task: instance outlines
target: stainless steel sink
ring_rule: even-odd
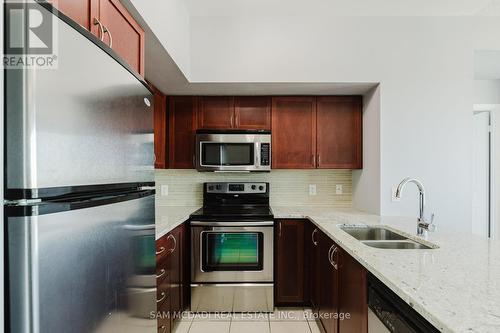
[[[381,226],[348,225],[341,225],[339,228],[364,244],[371,247],[382,249],[433,249],[439,246],[430,246],[411,239],[398,233]]]
[[[362,243],[368,246],[381,249],[430,249],[434,248],[429,246],[409,240],[407,241],[362,241]]]
[[[404,236],[390,230],[382,227],[356,226],[341,226],[340,228],[344,231],[358,240],[362,241],[367,240],[405,240],[408,238]]]

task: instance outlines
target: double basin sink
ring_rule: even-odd
[[[413,240],[398,233],[381,226],[368,226],[346,225],[341,225],[339,228],[364,244],[371,247],[382,249],[432,249],[437,247],[435,246],[429,246]]]

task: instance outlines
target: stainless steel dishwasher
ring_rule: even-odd
[[[423,317],[414,310],[410,305],[406,303],[373,275],[368,274],[368,333],[385,333],[389,332],[400,333],[431,333],[439,331]]]

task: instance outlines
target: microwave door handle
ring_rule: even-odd
[[[260,144],[257,142],[255,145],[255,166],[258,167],[260,166],[259,158],[260,156]]]

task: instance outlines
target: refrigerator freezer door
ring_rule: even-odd
[[[9,271],[10,332],[73,332],[123,332],[152,333],[156,331],[156,320],[150,318],[156,310],[154,203],[154,194],[140,198],[104,205],[43,215],[22,217],[8,217],[7,223]],[[144,296],[140,298],[130,296],[139,293]]]
[[[7,189],[31,189],[124,183],[150,182],[154,180],[153,123],[153,98],[143,81],[139,81],[133,74],[103,50],[98,42],[76,30],[58,18],[58,69],[12,69],[6,70],[6,155]],[[35,190],[32,198],[37,196]]]

